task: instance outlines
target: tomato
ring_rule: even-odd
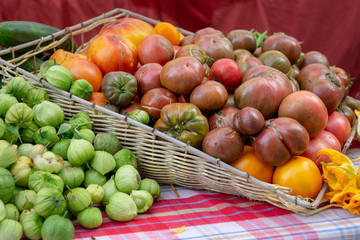
[[[206,55],[205,51],[199,46],[194,44],[191,44],[184,46],[176,53],[175,58],[185,57],[186,56],[190,56],[194,57],[198,60],[203,64],[205,63],[210,66],[213,62],[213,59]]]
[[[250,176],[251,176],[258,179],[259,180],[269,183],[271,183],[274,170],[274,167],[265,163],[258,158],[255,154],[251,146],[245,145],[242,154],[234,161],[230,163],[231,166],[241,171],[245,172],[249,172]]]
[[[118,35],[107,33],[98,36],[90,42],[87,54],[87,59],[95,63],[100,69],[104,75],[110,72],[117,71],[124,71],[129,73],[133,73],[137,66],[137,59],[136,55],[122,38]]]
[[[224,34],[219,30],[215,29],[211,27],[208,27],[200,29],[195,32],[191,42],[193,45],[201,36],[208,35],[214,35],[222,37],[224,37]]]
[[[234,56],[234,60],[236,61],[240,58],[245,57],[254,57],[254,55],[247,50],[245,49],[237,49],[233,51]]]
[[[266,163],[275,166],[279,166],[285,163],[290,160],[292,156],[299,155],[305,151],[308,146],[309,142],[309,136],[305,128],[297,121],[291,118],[285,117],[279,117],[270,119],[265,122],[265,127],[255,137],[252,141],[252,145],[256,156]]]
[[[170,41],[172,45],[179,45],[181,40],[180,32],[179,32],[175,26],[170,23],[166,22],[160,22],[156,24],[154,28],[156,34],[162,35],[162,36],[166,38]]]
[[[327,124],[326,125],[325,129],[335,135],[336,137],[339,141],[342,147],[343,147],[346,141],[349,137],[351,132],[351,125],[347,118],[343,115],[340,113],[336,111],[335,111],[329,115]]]
[[[249,68],[250,68],[254,66],[260,65],[264,65],[263,64],[258,58],[251,56],[242,56],[244,57],[237,58],[236,62],[237,64],[240,68],[243,75]]]
[[[155,123],[154,127],[160,131],[191,146],[198,148],[200,148],[203,140],[209,131],[209,127],[207,119],[195,105],[190,103],[172,103],[163,107],[160,118]]]
[[[274,116],[277,112],[280,104],[286,96],[293,92],[292,85],[288,78],[285,74],[274,68],[263,65],[257,65],[259,66],[254,66],[247,70],[243,77],[241,85],[235,90],[234,95],[234,101],[237,107],[241,109],[245,107],[252,107],[258,109],[263,115],[265,119],[267,119]]]
[[[290,94],[282,101],[279,107],[278,112],[278,117],[287,117],[292,118],[296,120],[305,127],[310,137],[315,137],[320,134],[320,132],[324,130],[328,120],[328,113],[325,105],[319,97],[313,93],[305,90],[300,90],[302,91],[297,91]]]
[[[92,86],[93,87],[93,91],[96,92],[100,90],[103,77],[101,71],[98,66],[94,63],[90,61],[83,59],[70,59],[72,60],[67,60],[63,61],[62,66],[63,66],[71,71],[73,75],[75,81],[80,79],[84,79],[89,82]]]
[[[162,86],[179,95],[183,94],[185,95],[190,93],[196,86],[200,85],[203,79],[205,74],[205,70],[203,66],[196,58],[189,56],[186,57],[176,58],[172,60],[165,64],[162,69],[160,74],[160,78]]]
[[[180,46],[185,46],[191,44],[191,43],[193,36],[191,35],[187,35],[189,36],[185,36],[185,37],[181,39]]]
[[[148,91],[154,88],[158,88],[162,87],[160,80],[160,74],[162,67],[160,64],[156,63],[150,63],[142,66],[136,71],[135,75],[134,75],[138,82],[138,93],[141,97],[142,96]]]
[[[149,63],[158,63],[161,65],[163,65],[174,58],[174,48],[170,41],[166,38],[162,36],[157,34],[153,34],[145,38],[140,44],[138,50],[138,56],[139,60],[142,65]]]
[[[305,53],[305,55],[299,60],[298,65],[300,69],[310,64],[317,63],[321,64],[327,67],[328,69],[329,65],[329,62],[326,56],[323,54],[317,51],[312,51]]]
[[[229,127],[234,129],[233,121],[234,117],[235,114],[241,110],[235,107],[227,106],[229,107],[224,107],[218,111],[214,113],[208,118],[209,122],[210,130],[215,129],[213,128],[225,127],[223,126]]]
[[[300,156],[294,156],[286,163],[280,166],[276,167],[273,176],[272,184],[277,184],[284,187],[288,187],[292,189],[291,195],[295,196],[299,195],[306,198],[306,197],[310,198],[315,199],[321,189],[322,185],[322,178],[321,174],[319,170],[313,161],[307,158]]]
[[[55,63],[62,65],[63,62],[67,60],[74,59],[86,59],[86,56],[85,56],[81,54],[76,54],[66,51],[62,49],[58,49],[50,56],[50,60],[55,61]]]
[[[176,95],[167,89],[163,88],[153,88],[145,93],[143,97],[141,99],[141,108],[147,112],[152,119],[157,120],[160,116],[161,111],[164,106],[171,103],[176,103],[177,99]]]
[[[286,55],[281,52],[277,50],[271,50],[264,52],[258,57],[264,65],[266,65],[274,68],[277,69],[286,74],[290,73],[292,68],[291,64],[289,60],[286,56]],[[295,75],[291,76],[294,77]]]
[[[131,74],[126,72],[118,71],[116,72],[110,72],[104,76],[102,83],[102,91],[106,99],[110,104],[115,105],[119,107],[123,107],[128,105],[135,99],[137,92],[137,81],[135,77]]]
[[[265,122],[265,120],[261,112],[254,108],[250,107],[245,107],[239,111],[234,114],[232,120],[234,128],[238,132],[243,135],[254,135],[261,131],[263,129]]]
[[[256,38],[253,33],[247,30],[237,29],[229,32],[226,37],[232,42],[234,49],[245,49],[252,53],[256,50]]]
[[[132,50],[137,54],[137,49],[142,40],[146,37],[150,35],[155,33],[154,29],[152,25],[142,20],[135,18],[129,17],[121,18],[107,24],[100,30],[99,35],[106,33],[113,33],[118,35],[122,37],[128,44],[132,43],[133,45]]]
[[[216,158],[219,158],[226,163],[230,163],[237,159],[241,155],[244,146],[244,142],[242,138],[239,133],[238,133],[233,129],[229,127],[222,127],[218,128],[213,128],[205,137],[202,143],[202,150],[206,153]]]
[[[222,108],[226,103],[228,98],[228,94],[225,88],[221,83],[214,81],[207,81],[194,88],[190,96],[190,102],[194,104],[204,113],[212,113],[210,112],[216,111]]]
[[[294,38],[294,37],[283,34],[275,34],[266,38],[261,47],[261,49],[263,53],[270,50],[277,50],[283,53],[291,63],[291,64],[295,64],[299,58],[301,53],[301,46],[297,39]]]
[[[211,79],[217,80],[223,84],[228,92],[231,93],[239,86],[240,86],[242,79],[242,74],[241,69],[237,63],[234,60],[230,59],[225,58],[215,61],[211,67],[210,71],[210,75]]]
[[[108,103],[105,98],[103,93],[101,92],[93,92],[91,97],[88,101],[92,103],[95,103],[100,106],[104,104],[108,104]]]
[[[195,45],[197,45],[201,47],[209,57],[213,58],[214,60],[215,61],[222,58],[228,58],[233,59],[234,57],[233,50],[233,46],[229,39],[225,37],[218,36],[214,35],[202,35],[197,41],[196,39]]]
[[[141,109],[141,107],[140,103],[134,102],[132,103],[124,108],[123,107],[120,111],[120,113],[126,116],[128,116],[132,113],[131,112],[137,109]]]

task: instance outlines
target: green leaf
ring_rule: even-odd
[[[80,132],[76,129],[75,128],[75,132],[73,136],[74,139],[82,139],[82,136]]]
[[[17,137],[18,137],[21,143],[22,143],[22,142],[19,132],[19,124],[14,125],[12,124],[6,123],[5,125],[7,130],[9,131]]]
[[[72,125],[68,123],[62,123],[59,128],[58,133],[57,131],[57,135],[60,135],[69,131],[72,127]]]

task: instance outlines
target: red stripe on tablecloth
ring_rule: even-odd
[[[217,223],[250,221],[262,218],[276,217],[290,214],[291,212],[276,207],[270,204],[255,202],[242,198],[224,194],[200,194],[186,198],[168,199],[155,202],[151,209],[151,213],[139,214],[134,220],[127,222],[117,222],[109,220],[104,213],[104,222],[100,228],[89,231],[76,224],[75,225],[76,232],[75,238],[110,235],[129,233],[135,233],[141,231],[157,231],[184,226],[195,226],[213,224]]]

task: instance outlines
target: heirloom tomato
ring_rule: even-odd
[[[120,71],[115,72],[110,72],[104,76],[102,83],[102,91],[106,99],[110,104],[115,105],[119,107],[123,107],[128,105],[134,100],[137,93],[137,81],[135,77],[131,74],[126,72]]]
[[[202,114],[198,107],[193,104],[189,103],[173,103],[167,105],[161,110],[161,114],[159,119],[155,123],[154,127],[160,131],[178,140],[196,148],[200,148],[202,144],[204,138],[209,131],[209,126],[207,118]]]
[[[135,47],[134,52],[137,53],[137,49],[142,40],[146,37],[150,35],[155,33],[154,29],[152,25],[142,20],[135,18],[129,17],[121,18],[115,21],[111,22],[106,25],[100,30],[99,34],[109,33],[113,33],[119,35],[124,38],[127,43],[131,45],[131,44]]]
[[[234,161],[230,163],[231,166],[241,171],[245,172],[249,172],[249,174],[253,177],[258,179],[259,180],[269,183],[271,183],[274,170],[274,166],[264,163],[261,159],[256,156],[251,146],[245,145],[242,154]]]
[[[142,65],[150,63],[157,63],[161,65],[163,65],[174,58],[174,48],[170,41],[166,38],[158,34],[154,34],[145,38],[140,44],[138,50],[138,58],[140,62]]]
[[[280,166],[276,167],[273,176],[273,184],[277,184],[284,187],[288,187],[292,189],[291,195],[295,196],[299,195],[305,198],[307,197],[315,199],[319,192],[322,186],[322,178],[321,174],[319,170],[313,161],[307,158],[300,156],[294,156],[286,163]]]
[[[133,51],[127,44],[119,35],[107,33],[100,35],[91,41],[87,53],[87,59],[95,63],[100,69],[104,75],[110,72],[117,71],[124,71],[129,73],[133,73],[137,66],[137,56]]]
[[[210,78],[218,81],[224,85],[226,89],[229,93],[233,92],[238,86],[240,86],[242,79],[242,74],[241,69],[235,61],[231,59],[224,58],[216,61],[215,61],[211,67],[210,72]]]
[[[196,86],[200,85],[203,79],[205,74],[205,70],[203,66],[196,58],[189,56],[183,57],[172,60],[165,64],[161,71],[160,76],[161,85],[178,95],[184,94],[185,95],[190,93]]]

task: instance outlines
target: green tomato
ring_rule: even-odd
[[[122,146],[118,138],[114,135],[106,133],[97,133],[94,140],[94,146],[95,150],[98,150],[105,151],[113,155],[117,152],[122,148]]]
[[[134,201],[128,194],[121,192],[117,192],[110,198],[109,202],[106,206],[105,210],[110,219],[117,221],[123,221],[121,222],[129,221],[133,219],[137,216],[137,209],[136,205]]]
[[[87,81],[84,79],[81,79],[77,80],[71,85],[70,90],[69,92],[80,98],[87,100],[89,100],[91,97],[93,92],[93,88],[91,84]]]
[[[69,163],[68,161],[64,161],[64,167],[58,174],[63,180],[65,185],[71,188],[79,187],[83,182],[85,177],[85,174],[83,168],[74,166]]]
[[[29,177],[28,187],[36,192],[38,192],[43,188],[49,188],[58,190],[63,193],[64,183],[62,179],[62,178],[57,175],[42,171],[36,171],[32,173],[31,173]]]
[[[0,140],[0,167],[7,168],[12,164],[16,162],[19,157],[18,150],[16,149],[18,149],[17,145],[10,144],[8,141],[4,140]]]
[[[153,196],[154,200],[161,196],[161,190],[160,186],[155,179],[145,178],[140,181],[139,190],[145,190],[147,191]]]
[[[114,157],[116,164],[114,171],[116,171],[122,166],[127,165],[131,165],[137,168],[137,163],[135,154],[130,150],[126,148],[124,148],[115,153],[113,157]]]
[[[5,116],[5,122],[10,124],[17,125],[21,128],[27,128],[31,125],[34,115],[33,110],[28,106],[24,103],[16,103],[9,108]]]
[[[150,117],[148,113],[146,111],[139,109],[135,109],[135,110],[131,112],[129,116],[130,118],[146,125],[148,125],[150,121]]]
[[[28,128],[24,129],[20,129],[20,136],[21,138],[23,143],[34,143],[34,137],[35,133],[39,128],[35,122],[36,121],[32,121]]]
[[[41,231],[41,235],[44,240],[50,239],[53,240],[70,240],[73,238],[74,234],[75,231],[74,226],[70,219],[57,215],[53,215],[45,219]]]
[[[76,166],[81,166],[86,163],[90,161],[94,156],[95,154],[95,150],[92,144],[86,140],[82,139],[71,139],[71,142],[67,152],[68,161],[73,165]]]
[[[137,207],[137,212],[140,213],[146,212],[152,205],[154,200],[153,199],[152,195],[147,191],[143,190],[133,190],[130,195],[133,199]]]
[[[30,89],[26,94],[23,100],[23,102],[27,104],[28,106],[32,108],[36,105],[41,103],[46,100],[49,100],[49,97],[46,91],[42,89],[32,88],[34,89]]]
[[[47,147],[48,148],[50,148],[57,143],[60,139],[57,134],[56,131],[55,127],[49,126],[45,126],[40,128],[35,132],[34,137],[34,142],[37,144],[41,144]]]
[[[56,104],[46,100],[41,103],[36,105],[33,107],[34,115],[34,120],[37,125],[41,127],[46,126],[51,126],[56,127],[63,123],[65,117],[64,112],[60,106]]]
[[[6,87],[6,92],[11,95],[17,98],[18,101],[22,99],[24,97],[31,87],[31,85],[22,77],[13,77],[8,83]]]
[[[66,201],[61,192],[57,189],[46,188],[42,188],[37,194],[34,206],[34,208],[37,214],[45,218],[46,218],[52,215],[60,215],[64,213],[66,209],[67,205],[66,206]]]
[[[117,189],[121,192],[123,192],[129,194],[133,191],[131,190],[137,190],[139,186],[141,178],[139,172],[131,165],[124,165],[117,170],[115,174],[115,182]]]
[[[5,219],[0,222],[0,235],[2,240],[20,240],[23,234],[22,226],[21,225],[18,221],[11,219]]]
[[[107,180],[106,176],[103,175],[97,171],[93,169],[89,169],[85,171],[84,186],[87,187],[91,184],[98,184],[101,186],[103,186],[107,181]]]
[[[24,216],[21,221],[21,222],[23,229],[24,234],[27,238],[32,239],[40,239],[42,238],[41,233],[41,229],[43,225],[43,219],[35,212],[30,212]]]
[[[71,142],[71,139],[61,139],[59,142],[55,143],[56,144],[52,147],[51,151],[59,155],[65,160],[67,160],[67,152]]]
[[[71,189],[67,195],[66,196],[66,200],[68,209],[73,212],[77,212],[81,211],[87,207],[90,206],[91,202],[91,197],[90,193],[84,188],[78,187],[77,188]]]
[[[8,170],[4,168],[0,167],[0,201],[1,199],[3,203],[6,203],[10,201],[12,197],[13,191],[15,187],[15,182],[9,170]]]
[[[20,220],[19,219],[19,215],[20,215],[19,211],[15,205],[11,203],[7,203],[6,205],[5,203],[5,210],[6,214],[5,219],[12,219],[16,221]]]
[[[72,72],[66,68],[62,66],[58,65],[53,65],[55,66],[52,66],[46,71],[45,78],[48,82],[54,86],[66,91],[69,91],[70,87],[74,80]]]
[[[91,229],[101,226],[102,222],[102,214],[99,208],[93,207],[88,207],[84,209],[77,215],[77,219],[80,225],[86,228]]]
[[[116,167],[116,163],[114,157],[109,153],[105,151],[95,151],[95,155],[94,156],[90,162],[90,166],[94,169],[99,172],[103,175],[111,171]]]
[[[18,101],[14,96],[7,94],[0,94],[0,116],[4,117],[6,114],[9,108],[15,104],[19,102]]]

